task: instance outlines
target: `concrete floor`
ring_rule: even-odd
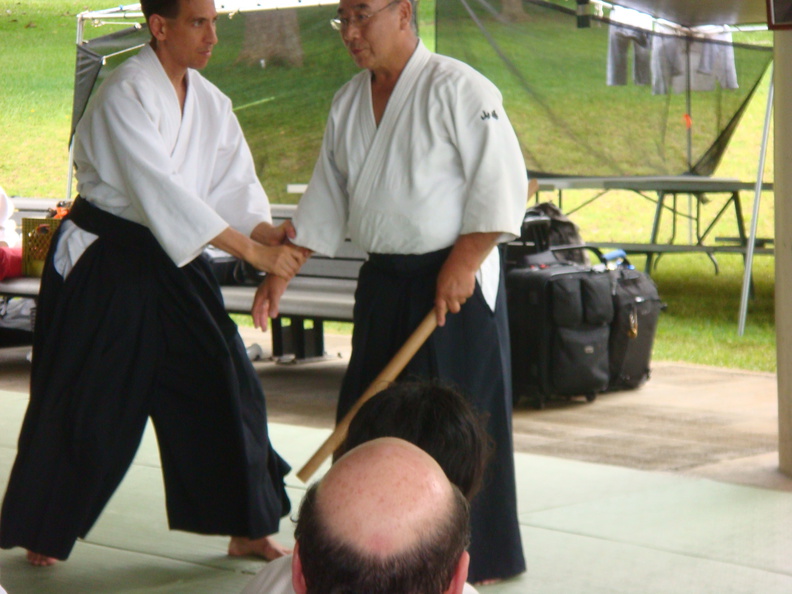
[[[652,379],[640,390],[600,395],[594,403],[558,401],[540,412],[518,405],[514,418],[519,507],[528,571],[516,579],[480,589],[481,593],[792,593],[792,480],[778,473],[775,375],[655,362]],[[263,563],[248,559],[230,559],[225,554],[227,539],[167,531],[157,443],[149,430],[130,471],[88,538],[78,543],[69,562],[45,569],[29,567],[22,550],[0,551],[0,582],[10,594],[43,593],[213,593],[238,592]],[[297,470],[324,440],[332,427],[335,397],[348,355],[348,338],[327,336],[328,359],[312,364],[286,365],[263,361],[255,363],[267,393],[271,437],[276,448]],[[27,400],[28,365],[22,348],[0,351],[0,488],[5,484],[13,459],[18,431]],[[294,476],[287,480],[295,508],[306,487]],[[293,543],[291,520],[282,520],[279,541]],[[259,342],[268,352],[268,337],[245,329],[246,342]]]

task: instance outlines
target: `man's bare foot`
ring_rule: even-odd
[[[291,550],[279,544],[275,540],[268,536],[253,540],[245,537],[238,537],[232,536],[229,544],[228,553],[231,556],[257,556],[269,561],[291,554]]]
[[[57,563],[58,559],[44,555],[36,553],[32,551],[28,550],[27,553],[27,558],[30,563],[35,566],[51,566]]]

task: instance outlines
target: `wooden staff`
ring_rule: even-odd
[[[345,439],[352,419],[363,404],[394,381],[435,329],[437,325],[435,310],[432,309],[417,328],[344,417],[337,425],[333,432],[310,459],[295,476],[306,483],[324,461],[328,457],[338,448]]]

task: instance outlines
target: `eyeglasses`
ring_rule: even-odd
[[[401,0],[393,0],[383,7],[370,13],[353,13],[351,17],[338,17],[330,20],[330,24],[333,29],[337,31],[343,31],[348,29],[350,25],[354,25],[359,29],[365,28],[368,24],[371,18],[395,4],[401,2]]]

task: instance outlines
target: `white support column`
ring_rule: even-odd
[[[775,239],[775,307],[776,313],[779,446],[780,471],[792,477],[792,364],[792,275],[792,162],[792,98],[792,31],[774,31],[774,45],[775,67],[774,71],[775,91],[774,105]]]

